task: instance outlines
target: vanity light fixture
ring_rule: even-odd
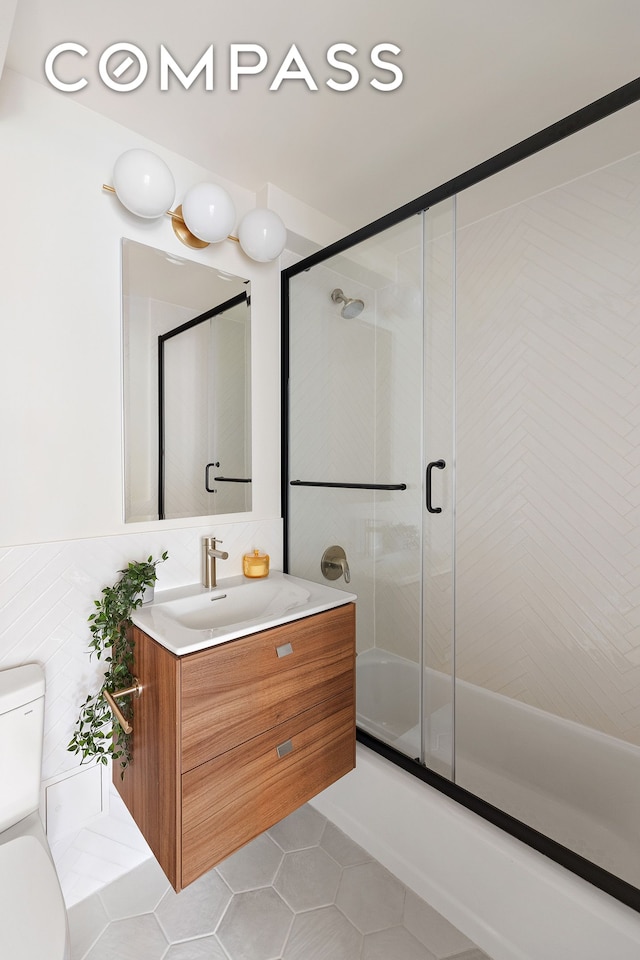
[[[182,204],[171,210],[175,197],[175,181],[169,168],[162,159],[150,151],[138,147],[124,152],[116,161],[113,172],[113,186],[103,184],[103,189],[114,192],[124,207],[136,216],[151,219],[166,215],[171,218],[174,231],[183,244],[193,248],[203,248],[226,239],[239,243],[246,255],[259,262],[271,262],[281,254],[286,242],[286,227],[278,214],[266,208],[258,208],[247,213],[240,222],[237,237],[232,234],[236,219],[235,206],[227,191],[218,184],[203,182],[190,187],[185,194]]]

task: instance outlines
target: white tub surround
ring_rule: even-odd
[[[640,954],[640,916],[571,873],[359,744],[356,769],[314,799],[313,805],[496,960],[555,960],[578,957],[582,960],[636,960]]]
[[[637,798],[640,794],[640,749],[634,745],[459,679],[455,686],[455,782],[459,786],[632,885],[640,887],[640,827],[637,814]],[[412,759],[420,755],[419,691],[419,665],[376,648],[361,653],[357,661],[357,725]],[[425,758],[428,767],[450,778],[454,747],[454,723],[451,676],[426,669]],[[619,784],[620,800],[611,803],[610,783]]]

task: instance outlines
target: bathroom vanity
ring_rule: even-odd
[[[340,605],[221,642],[220,631],[210,630],[210,646],[202,630],[195,652],[179,654],[141,628],[146,611],[134,619],[135,671],[142,693],[133,702],[132,761],[121,778],[121,770],[114,764],[113,782],[174,888],[179,891],[256,836],[282,819],[355,766],[355,607],[352,595],[340,594]]]

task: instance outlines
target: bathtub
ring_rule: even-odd
[[[419,673],[418,664],[382,650],[372,648],[360,654],[356,662],[357,684],[356,718],[358,726],[372,735],[392,745],[406,755],[415,759],[419,757],[421,749]],[[425,734],[425,746],[429,754],[429,767],[444,776],[450,776],[453,745],[452,698],[452,680],[432,670],[426,670],[426,695],[431,708],[426,715]]]
[[[410,755],[419,752],[419,683],[420,677],[418,664],[378,649],[372,649],[359,654],[356,663],[356,717],[358,725],[373,735],[400,747],[399,742],[403,737],[408,740],[406,752]],[[415,742],[411,745],[412,736]]]
[[[358,743],[356,769],[317,797],[313,804],[472,939],[495,960],[553,960],[572,956],[584,960],[636,960],[640,955],[640,915]],[[495,788],[500,795],[501,807],[520,819],[530,817],[542,832],[546,816],[555,824],[553,838],[566,843],[571,829],[577,834],[596,830],[595,843],[625,860],[628,869],[637,869],[629,836],[637,837],[640,803],[638,776],[640,751],[622,742],[460,681],[456,691],[457,726],[460,742],[456,760],[456,780],[483,796]],[[366,651],[358,656],[358,724],[397,745],[408,756],[419,743],[416,710],[419,666],[380,651]],[[445,712],[449,717],[450,678],[428,675],[439,738],[446,737]],[[607,782],[612,775],[623,784],[615,810],[607,791]],[[580,799],[580,812],[572,799],[573,795]],[[531,794],[535,790],[536,806],[531,806]]]

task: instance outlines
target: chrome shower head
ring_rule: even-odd
[[[363,300],[355,298],[346,298],[341,288],[335,288],[331,294],[331,300],[335,303],[343,303],[344,305],[340,313],[341,316],[346,319],[352,319],[358,316],[363,310],[365,305]]]

